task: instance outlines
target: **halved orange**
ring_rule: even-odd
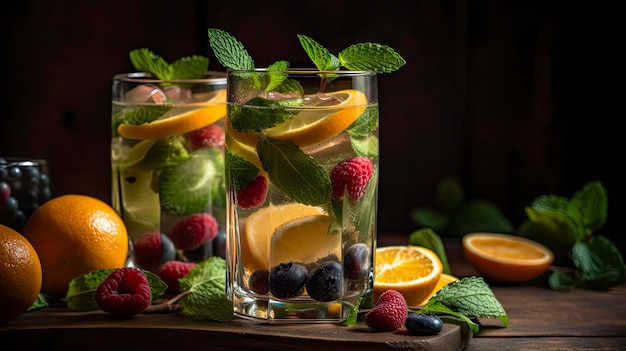
[[[375,302],[385,290],[395,290],[401,293],[405,298],[409,306],[418,306],[431,294],[436,287],[444,270],[441,262],[437,255],[432,251],[424,247],[407,245],[409,246],[394,246],[380,247],[376,249],[375,263],[374,296]]]
[[[471,233],[465,235],[462,240],[463,250],[468,260],[478,271],[483,276],[490,281],[505,283],[519,283],[528,281],[535,278],[544,273],[554,260],[554,255],[546,246],[529,239],[512,235],[497,233]]]
[[[118,128],[118,133],[124,138],[137,140],[154,139],[190,132],[216,122],[226,115],[226,89],[220,89],[209,100],[204,103],[208,106],[192,107],[174,107],[160,118],[150,123],[137,125],[121,124]]]
[[[311,146],[331,138],[342,132],[354,122],[364,111],[368,103],[366,95],[357,90],[347,89],[326,94],[328,99],[320,102],[312,108],[300,112],[294,117],[274,127],[265,130],[266,135],[272,137],[290,141],[301,147]],[[240,132],[231,127],[228,131],[233,137],[242,143],[255,147],[259,139],[255,132]]]
[[[299,253],[304,256],[311,253],[314,248],[320,245],[318,242],[327,238],[328,216],[321,208],[295,203],[289,203],[280,205],[271,205],[259,209],[246,218],[240,235],[241,245],[241,260],[246,269],[251,273],[261,268],[268,269],[270,265],[270,243],[278,245],[286,251],[280,254],[276,253],[278,260],[287,257],[295,257]],[[325,224],[326,228],[321,231],[312,229],[319,228],[323,216],[326,220]],[[298,230],[295,223],[306,223],[312,222]]]
[[[429,299],[433,296],[446,285],[452,282],[457,281],[460,279],[455,276],[449,274],[443,273],[442,273],[440,278],[438,282],[432,292],[431,292],[427,298],[426,298],[419,304],[417,305],[421,306],[427,303]]]

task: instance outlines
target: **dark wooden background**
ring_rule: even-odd
[[[501,1],[479,0],[364,1],[330,0],[302,1],[157,1],[113,0],[71,1],[28,0],[16,2],[2,14],[2,114],[0,120],[0,154],[49,158],[55,194],[80,193],[110,200],[109,145],[111,78],[114,74],[132,70],[128,57],[129,50],[146,46],[170,61],[191,53],[210,56],[212,69],[223,69],[209,51],[206,29],[212,27],[226,30],[241,40],[260,67],[285,58],[295,66],[311,66],[295,36],[304,33],[336,53],[353,43],[371,41],[394,47],[409,62],[400,71],[379,77],[381,131],[380,232],[410,232],[416,228],[408,213],[414,208],[431,203],[436,183],[445,176],[458,177],[466,189],[468,198],[484,198],[493,202],[516,224],[526,217],[522,209],[540,194],[555,194],[568,197],[590,180],[602,180],[609,194],[609,221],[601,231],[623,246],[621,217],[624,210],[622,124],[623,80],[617,78],[624,61],[620,50],[624,42],[614,2],[576,1]]]

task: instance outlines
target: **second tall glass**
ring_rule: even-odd
[[[167,81],[155,79],[143,73],[120,74],[113,77],[111,159],[112,173],[112,205],[121,215],[127,227],[131,241],[131,256],[128,264],[155,271],[163,259],[149,255],[145,259],[132,254],[133,245],[143,238],[147,241],[152,240],[157,247],[160,240],[168,260],[176,257],[191,261],[198,261],[213,254],[212,240],[216,232],[206,233],[207,230],[225,230],[224,139],[224,118],[226,114],[226,74],[218,72],[207,72],[204,79],[173,80]]]
[[[271,322],[337,322],[346,319],[359,298],[370,299],[363,304],[371,303],[374,275],[373,269],[376,244],[376,222],[378,166],[378,107],[376,74],[369,71],[339,71],[327,72],[305,69],[300,70],[274,71],[273,70],[228,71],[228,116],[226,126],[227,240],[228,249],[227,294],[232,298],[236,315]]]

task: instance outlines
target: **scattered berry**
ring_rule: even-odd
[[[191,269],[195,267],[196,263],[179,261],[174,260],[167,262],[160,267],[157,274],[168,286],[166,293],[172,294],[176,294],[180,292],[179,284],[178,280],[188,274]]]
[[[322,301],[326,302],[338,299],[342,295],[344,285],[343,274],[343,270],[340,264],[334,261],[327,261],[315,268],[308,276],[306,283],[306,289],[309,296],[318,301]]]
[[[205,127],[191,132],[186,135],[188,139],[188,148],[192,151],[203,148],[217,148],[223,151],[224,145],[225,135],[223,130],[218,124],[212,124]]]
[[[346,278],[354,280],[365,278],[369,273],[371,266],[370,249],[365,243],[357,243],[350,246],[346,251],[344,257],[344,270]]]
[[[276,266],[271,270],[269,278],[269,290],[276,298],[291,298],[303,294],[308,273],[306,267],[300,263],[292,262],[287,263],[282,263]]]
[[[253,273],[250,277],[248,281],[249,289],[258,294],[265,295],[269,290],[269,281],[268,283],[269,276],[269,272],[265,269],[259,269]]]
[[[268,189],[268,179],[262,175],[258,175],[254,180],[249,183],[244,187],[238,190],[236,195],[237,199],[237,203],[240,208],[245,209],[250,209],[255,208],[259,206],[264,202],[267,195]]]
[[[168,236],[159,232],[144,233],[133,245],[135,264],[143,269],[153,272],[156,272],[163,263],[176,259],[176,251],[173,243]]]
[[[398,329],[403,326],[408,316],[408,307],[405,299],[401,293],[395,290],[387,290],[382,293],[373,309],[366,313],[365,318],[366,325],[378,331],[393,331]]]
[[[363,195],[368,182],[373,172],[373,163],[366,157],[355,157],[343,161],[339,163],[331,169],[330,174],[333,189],[332,196],[333,199],[342,199],[344,196],[344,192],[347,190],[351,200],[356,201],[360,199]]]
[[[207,213],[196,213],[183,218],[174,224],[170,230],[169,236],[177,249],[184,250],[192,250],[197,248],[206,242],[214,239],[217,233],[218,225],[216,219],[211,215]]]
[[[139,268],[122,268],[114,271],[99,285],[96,291],[95,300],[102,310],[121,317],[128,317],[142,313],[150,306],[152,298],[151,291],[145,274]]]
[[[417,313],[410,313],[407,318],[405,322],[405,326],[411,333],[419,335],[435,335],[439,333],[443,328],[443,322],[439,316],[433,314]]]

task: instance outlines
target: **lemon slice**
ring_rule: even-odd
[[[270,243],[278,228],[287,223],[300,219],[310,217],[315,217],[321,215],[326,215],[322,209],[318,207],[309,206],[298,203],[291,203],[280,205],[272,205],[259,209],[248,217],[244,222],[240,238],[241,242],[241,259],[246,269],[251,273],[262,268],[269,269],[269,261]],[[300,250],[307,250],[307,247],[301,247]],[[280,245],[288,244],[286,241]],[[285,231],[283,226],[283,236]]]
[[[281,263],[296,262],[300,262],[306,264],[311,263],[332,255],[339,259],[341,244],[339,235],[328,235],[329,223],[329,216],[324,214],[299,218],[284,224],[278,227],[271,239],[270,254],[270,266],[272,267]]]
[[[225,144],[227,149],[232,152],[240,156],[258,168],[260,174],[267,178],[268,177],[267,172],[263,168],[255,147],[250,146],[242,143],[233,138],[232,133],[233,129],[231,125],[227,119],[226,123],[226,127],[227,132],[225,136]]]
[[[185,133],[198,129],[210,124],[214,123],[226,115],[226,89],[218,90],[212,98],[205,102],[208,106],[188,108],[174,108],[160,118],[150,123],[138,125],[122,124],[118,127],[118,132],[123,138],[140,140],[149,139],[155,139]]]
[[[443,272],[443,267],[441,262],[437,255],[432,251],[424,247],[407,245],[408,246],[398,246],[380,247],[376,249],[375,260],[375,268],[374,291],[376,301],[384,291],[392,289],[398,291],[403,295],[410,306],[417,306],[432,293],[440,279]]]
[[[301,147],[310,146],[331,138],[342,132],[354,122],[364,111],[368,102],[366,96],[358,90],[347,89],[326,94],[330,98],[309,109],[301,111],[295,117],[276,126],[265,130],[266,135],[272,137],[290,141]],[[230,132],[234,138],[243,143],[254,147],[259,139],[254,132],[239,132],[231,128]]]

